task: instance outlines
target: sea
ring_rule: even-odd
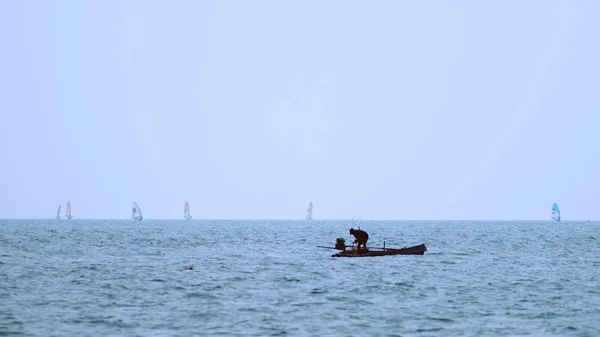
[[[0,220],[0,336],[427,336],[600,336],[600,222],[506,221],[363,221],[359,226],[370,234],[369,247],[404,247],[424,243],[428,250],[423,256],[395,256],[348,258],[332,258],[333,250],[316,246],[334,247],[336,238],[345,238],[347,245],[354,241],[347,230],[354,226],[350,220],[307,221],[263,220],[82,220]]]

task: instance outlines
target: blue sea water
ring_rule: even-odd
[[[407,246],[425,243],[429,250],[422,256],[394,256],[355,258],[331,258],[335,251],[314,247],[318,245],[333,246],[338,236],[352,242],[347,230],[352,226],[351,221],[205,220],[178,221],[174,220],[74,220],[0,220],[0,335],[39,336],[445,336],[600,336],[600,223],[596,222],[388,221],[363,221],[360,227],[370,233],[369,246]],[[181,270],[192,264],[195,270]]]

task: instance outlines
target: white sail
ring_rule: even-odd
[[[312,220],[313,218],[312,219],[313,208],[313,204],[314,203],[310,202],[307,210],[306,217],[307,220]]]
[[[56,219],[60,219],[61,217],[60,218],[61,205],[59,205],[58,208],[56,216]]]
[[[184,207],[184,217],[186,220],[190,220],[192,217],[190,211],[189,203],[186,200]]]
[[[141,211],[141,210],[135,201],[134,203],[133,201],[132,208],[132,219],[139,221],[141,221],[143,218]]]
[[[65,212],[65,216],[67,219],[71,219],[73,216],[71,214],[71,206],[70,201],[68,201],[66,207]]]

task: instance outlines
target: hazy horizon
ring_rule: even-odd
[[[473,219],[408,219],[362,218],[362,222],[376,221],[377,222],[383,221],[398,222],[427,222],[431,221],[440,222],[547,222],[556,223],[551,219]],[[346,218],[323,218],[308,220],[301,217],[275,218],[198,218],[194,217],[188,221],[279,221],[305,221],[308,225],[312,222],[327,221],[347,221],[349,225],[353,225],[352,217]],[[0,218],[0,220],[31,220],[68,221],[91,220],[120,220],[131,221],[137,223],[138,221],[134,220],[130,217],[116,218],[80,218],[74,217],[71,219],[64,218],[64,212],[61,212],[61,219],[56,219],[52,216],[45,218]],[[187,221],[183,217],[157,218],[148,218],[144,216],[142,222],[145,221]],[[560,223],[571,222],[598,222],[598,219],[561,219]]]
[[[189,201],[194,219],[303,219],[310,200],[314,203],[313,219],[393,219],[550,220],[552,203],[558,203],[564,219],[599,219],[600,97],[600,44],[595,42],[599,26],[600,1],[455,1],[451,2],[349,1],[180,1],[173,3],[154,1],[6,1],[0,2],[0,74],[0,149],[3,155],[0,167],[0,218],[54,218],[58,204],[72,203],[74,218],[128,219],[133,201],[139,203],[145,219],[182,218],[184,201]]]

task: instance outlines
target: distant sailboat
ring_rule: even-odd
[[[313,204],[314,203],[310,202],[307,210],[306,217],[307,220],[312,220],[313,218],[312,219],[313,208]]]
[[[73,216],[71,214],[71,206],[70,201],[68,201],[66,206],[65,213],[65,217],[68,219],[72,219]]]
[[[557,204],[555,202],[552,207],[552,209],[551,218],[556,221],[559,222],[561,221],[561,216],[559,208]]]
[[[61,217],[60,218],[61,205],[59,205],[58,208],[56,216],[56,219],[60,219]]]
[[[141,221],[143,218],[141,211],[139,207],[136,202],[133,202],[132,207],[132,219],[139,221]]]
[[[186,200],[184,207],[184,217],[186,220],[190,220],[192,217],[190,212],[190,208],[188,203]]]

